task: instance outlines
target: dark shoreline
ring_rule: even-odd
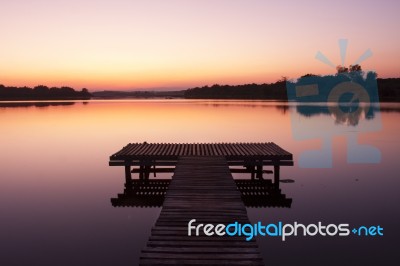
[[[214,100],[266,100],[286,102],[292,102],[292,100],[288,100],[287,87],[287,82],[283,80],[274,83],[233,85],[221,85],[217,84],[210,86],[197,87],[184,90],[174,91],[100,91],[90,92],[85,88],[80,91],[77,91],[69,87],[51,88],[41,85],[34,88],[22,87],[6,87],[0,84],[0,101],[57,101],[103,99],[191,99]],[[400,78],[392,78],[384,79],[378,78],[376,80],[378,91],[377,99],[371,99],[371,102],[400,102]],[[325,99],[320,102],[330,102]]]
[[[47,100],[51,101],[64,100],[89,100],[92,96],[86,88],[84,88],[80,91],[76,91],[76,90],[70,87],[49,87],[42,85],[37,86],[33,88],[25,87],[7,87],[0,84],[0,101],[40,101]]]
[[[256,100],[261,100],[296,101],[294,95],[288,95],[287,84],[293,83],[282,80],[275,83],[265,84],[248,84],[232,86],[230,85],[222,85],[216,84],[212,86],[207,86],[192,88],[185,91],[184,97],[188,99],[233,99]],[[375,90],[370,89],[376,97],[370,98],[370,102],[400,102],[400,78],[381,79],[380,78],[368,82],[375,83]],[[297,82],[307,81],[307,79],[312,79],[313,83],[337,84],[339,82],[348,81],[352,81],[351,77],[343,75],[339,76],[327,76],[323,77],[315,76],[305,76]],[[309,99],[312,102],[329,102],[330,100],[325,96],[329,95],[329,88],[328,91],[322,91],[321,95],[313,99]],[[364,83],[368,81],[361,78],[357,82]],[[308,99],[303,99],[304,102],[308,102]]]

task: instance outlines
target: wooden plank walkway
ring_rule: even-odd
[[[244,237],[216,236],[188,236],[188,222],[193,219],[197,219],[194,225],[201,223],[226,224],[234,222],[249,223],[246,209],[241,199],[241,195],[236,186],[231,174],[226,160],[223,156],[217,157],[180,157],[177,163],[172,180],[166,194],[161,213],[152,230],[147,246],[142,251],[140,259],[140,265],[264,265],[256,240],[246,241]]]

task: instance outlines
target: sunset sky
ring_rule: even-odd
[[[236,84],[274,82],[284,76],[295,78],[307,73],[326,74],[335,73],[334,69],[315,59],[316,52],[321,51],[336,65],[341,63],[338,40],[342,38],[348,39],[348,47],[345,65],[351,64],[369,48],[374,54],[361,64],[364,70],[376,70],[380,77],[400,77],[400,36],[398,28],[400,24],[400,1],[395,0],[379,1],[266,1],[212,0],[196,1],[70,0],[16,0],[10,1],[0,0],[0,33],[2,38],[0,44],[0,83],[9,86],[34,86],[40,84],[51,86],[67,85],[78,89],[85,87],[92,91],[104,89],[145,89],[164,88],[173,89],[216,84]]]

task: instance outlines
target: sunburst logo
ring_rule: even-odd
[[[344,66],[347,53],[348,41],[347,39],[339,39],[338,41],[340,53],[341,61],[341,66]],[[315,58],[325,64],[333,68],[334,68],[338,67],[332,63],[322,52],[318,51],[316,54]],[[369,58],[373,55],[372,51],[368,48],[352,65],[358,65],[362,63],[364,61]]]

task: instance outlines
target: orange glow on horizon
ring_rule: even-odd
[[[3,14],[0,18],[2,42],[0,53],[0,83],[9,86],[35,86],[41,84],[49,86],[69,86],[79,89],[85,87],[92,91],[106,89],[119,90],[164,88],[179,89],[216,84],[274,83],[282,77],[296,78],[307,73],[322,74],[331,74],[336,71],[314,58],[317,51],[321,51],[336,65],[341,64],[337,39],[347,38],[349,43],[345,65],[351,65],[367,48],[373,50],[373,56],[361,64],[364,70],[375,70],[381,78],[400,77],[400,37],[396,34],[400,19],[397,15],[400,3],[388,3],[383,5],[378,2],[360,5],[346,2],[346,10],[338,2],[304,3],[268,3],[262,1],[250,4],[238,3],[188,3],[177,0],[155,4],[125,1],[118,3],[92,1],[54,1],[44,0],[41,6],[17,1],[3,3],[2,8]],[[355,23],[349,23],[350,16]]]

